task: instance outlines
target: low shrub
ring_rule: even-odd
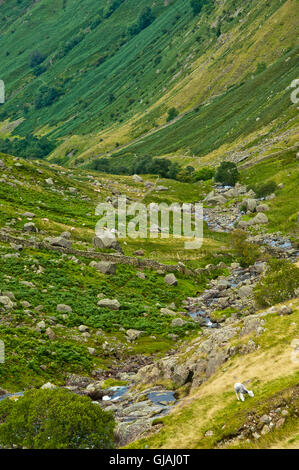
[[[239,173],[236,164],[233,162],[229,162],[223,161],[217,169],[215,176],[215,181],[218,182],[222,183],[223,185],[234,186],[236,186],[235,185],[239,178]]]
[[[240,263],[242,267],[247,267],[255,263],[261,254],[259,249],[257,246],[247,242],[246,239],[246,233],[240,229],[236,229],[232,234],[232,248],[236,254],[237,258]]]
[[[204,167],[194,173],[194,181],[206,181],[212,179],[215,175],[215,170],[211,168],[207,167]]]
[[[6,400],[0,403],[0,446],[6,448],[58,449],[110,449],[114,447],[114,432],[115,422],[112,414],[102,410],[100,406],[93,404],[88,397],[81,397],[61,388],[54,390],[33,390],[26,392],[24,396],[13,402]]]
[[[272,180],[265,183],[255,186],[250,186],[249,190],[250,189],[251,189],[255,192],[257,197],[260,198],[265,197],[275,192],[277,188],[277,184],[273,181]]]
[[[269,262],[269,267],[265,275],[257,284],[254,290],[256,303],[261,307],[269,307],[276,304],[290,299],[296,296],[296,291],[299,287],[299,268],[288,261],[274,259]]]

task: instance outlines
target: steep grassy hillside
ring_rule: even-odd
[[[290,317],[280,317],[276,314],[269,314],[264,317],[265,332],[261,333],[252,332],[242,338],[241,343],[245,344],[253,340],[256,344],[258,349],[250,354],[238,354],[224,365],[203,384],[184,399],[173,411],[171,415],[155,421],[152,430],[152,435],[131,444],[129,448],[153,448],[178,449],[195,448],[201,449],[210,448],[258,449],[267,448],[299,448],[298,419],[299,392],[298,387],[298,362],[292,359],[292,342],[298,335],[298,301],[297,299],[295,311]],[[248,388],[255,392],[254,398],[247,397],[245,402],[237,401],[233,389],[233,384],[242,377],[248,384]],[[240,341],[234,340],[231,346],[236,346]],[[190,345],[186,351],[186,358],[191,350]],[[270,419],[263,422],[261,418],[266,416]],[[263,427],[272,420],[272,426]],[[198,339],[192,342],[198,346]]]
[[[242,2],[234,0],[210,1],[199,14],[194,16],[189,1],[181,0],[151,2],[130,0],[108,1],[89,0],[83,3],[76,0],[35,1],[2,2],[0,9],[0,76],[6,83],[7,99],[1,109],[2,135],[26,136],[31,133],[48,136],[57,148],[51,157],[63,164],[80,164],[156,129],[165,124],[168,109],[175,107],[180,116],[176,123],[123,150],[120,158],[134,154],[164,155],[176,153],[181,156],[200,157],[225,146],[229,149],[236,139],[249,137],[254,142],[261,129],[263,135],[280,133],[297,112],[289,99],[287,88],[296,76],[295,49],[296,0],[261,2]],[[132,31],[132,25],[141,21],[140,17],[147,6],[152,8],[151,18],[139,30]]]

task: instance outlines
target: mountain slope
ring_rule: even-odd
[[[3,2],[0,8],[1,29],[0,44],[0,76],[6,82],[7,98],[0,117],[11,121],[14,135],[24,136],[32,132],[55,139],[57,148],[51,158],[64,164],[79,165],[138,137],[164,123],[169,109],[175,107],[182,116],[175,124],[125,149],[121,155],[144,154],[164,155],[175,153],[179,156],[200,157],[225,146],[231,150],[231,145],[237,138],[249,136],[254,141],[258,132],[281,131],[294,116],[297,108],[290,102],[287,88],[296,76],[295,47],[296,1],[242,2],[234,0],[212,1],[194,18],[189,1],[183,0],[153,2],[129,0],[111,2],[90,0],[83,4],[77,0]],[[137,21],[146,6],[151,6],[155,21],[134,35],[127,31]],[[37,49],[44,59],[37,67],[30,67],[30,56]],[[42,104],[45,96],[50,95],[47,105]],[[51,101],[51,92],[54,87],[54,97]]]

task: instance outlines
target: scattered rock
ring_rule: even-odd
[[[35,232],[35,234],[38,230],[34,223],[33,222],[29,222],[25,224],[24,225],[23,230],[26,232]]]
[[[252,218],[249,222],[250,225],[256,225],[265,224],[269,222],[268,218],[263,212],[259,212],[253,219]]]
[[[41,320],[43,321],[41,321],[38,323],[37,324],[37,328],[41,330],[45,329],[46,327],[45,321]]]
[[[133,181],[137,183],[142,183],[143,181],[143,180],[139,175],[135,174],[132,176]]]
[[[249,297],[252,293],[252,288],[249,286],[243,286],[238,290],[238,294],[240,298]]]
[[[280,418],[276,423],[275,427],[278,429],[279,428],[283,426],[285,422],[285,418]]]
[[[95,264],[94,267],[99,271],[104,274],[112,274],[112,275],[116,274],[116,264],[112,262],[106,262],[102,261]]]
[[[168,274],[164,277],[165,282],[169,285],[172,286],[177,286],[178,281],[177,280],[174,274],[172,273]]]
[[[257,202],[255,199],[245,199],[247,200],[243,201],[244,204],[247,210],[247,211],[254,212],[256,210]]]
[[[177,314],[176,312],[171,310],[167,308],[161,308],[160,311],[161,314],[166,315],[176,316]]]
[[[52,390],[57,388],[56,385],[53,384],[49,382],[41,386],[41,389],[46,390],[44,389],[51,390]]]
[[[95,384],[90,384],[86,387],[85,391],[88,396],[94,400],[101,400],[104,395],[104,393],[101,387],[100,383],[93,383]]]
[[[88,331],[88,327],[84,325],[80,325],[78,328],[79,331],[83,333]]]
[[[120,308],[120,304],[117,299],[103,299],[99,301],[97,305],[100,307],[108,308],[111,310],[119,310]]]
[[[4,306],[4,308],[8,309],[12,309],[14,305],[10,298],[7,296],[0,296],[0,304]]]
[[[278,313],[283,316],[286,315],[292,314],[293,310],[291,306],[287,305],[282,305],[279,309]]]
[[[264,435],[270,432],[271,430],[269,426],[267,425],[265,425],[262,429],[261,434]]]
[[[53,341],[54,340],[56,339],[56,336],[53,330],[49,327],[48,327],[45,332],[45,333],[48,337],[49,339]]]
[[[144,332],[134,329],[130,329],[126,331],[126,335],[130,341],[134,341]]]
[[[269,211],[269,206],[266,204],[261,204],[257,206],[256,211],[256,212],[260,213],[261,212],[265,212]]]
[[[133,255],[138,256],[144,256],[144,254],[145,254],[143,250],[137,250],[133,252]]]
[[[56,311],[59,312],[68,313],[72,313],[72,307],[68,305],[64,304],[58,304],[56,308]]]
[[[184,326],[187,322],[180,318],[176,318],[171,322],[171,326],[174,327],[179,327]]]

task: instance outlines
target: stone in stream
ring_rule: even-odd
[[[94,384],[90,384],[86,387],[85,392],[88,396],[94,400],[100,400],[103,398],[104,394],[103,390],[101,388],[101,384],[99,383],[92,383]]]

